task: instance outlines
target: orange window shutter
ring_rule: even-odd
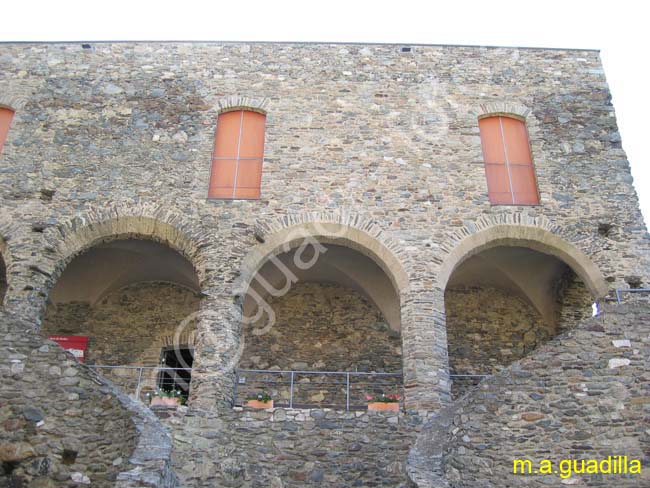
[[[533,193],[519,193],[515,195],[515,203],[522,205],[539,205],[539,196],[537,192]]]
[[[243,113],[243,120],[242,135],[240,153],[240,158],[257,158],[261,159],[263,156],[265,128],[265,116],[262,114],[248,111]]]
[[[255,198],[259,197],[261,184],[262,167],[262,163],[261,159],[240,159],[237,176],[235,196],[237,198]]]
[[[505,158],[504,147],[499,117],[487,117],[479,120],[479,126],[484,158],[485,163],[505,163]]]
[[[494,116],[478,120],[484,157],[489,199],[492,204],[517,204],[532,205],[539,204],[539,199],[527,132],[524,122],[511,117]]]
[[[485,168],[488,186],[488,195],[491,203],[496,204],[503,204],[512,203],[512,196],[507,168],[505,164],[486,164]]]
[[[258,199],[260,196],[260,188],[241,188],[237,187],[235,191],[233,198],[238,199]]]
[[[260,195],[261,179],[264,143],[265,116],[256,112],[246,111],[234,111],[220,114],[218,121],[215,142],[214,155],[209,192],[209,198],[242,199],[257,199]]]
[[[503,141],[503,135],[500,122],[499,117],[487,117],[479,120],[479,126],[484,159],[485,163],[485,168],[488,190],[488,196],[491,204],[512,204],[512,194],[506,161],[505,147]]]
[[[2,150],[7,137],[12,120],[14,115],[14,111],[10,109],[0,107],[0,155],[2,152]]]
[[[504,137],[507,153],[508,162],[516,164],[525,163],[532,164],[532,159],[529,145],[528,134],[524,122],[510,117],[500,117],[503,129]]]
[[[239,143],[242,112],[236,111],[223,113],[218,116],[217,129],[215,140],[214,154],[215,158],[222,157],[227,158],[236,159],[238,155],[238,149]]]
[[[265,116],[259,113],[250,111],[244,112],[239,166],[236,185],[235,198],[255,199],[260,197],[265,127]]]
[[[509,171],[512,184],[513,194],[513,204],[534,205],[539,204],[539,198],[534,169],[527,130],[524,122],[520,120],[508,117],[501,117],[508,162]]]
[[[236,159],[216,159],[213,163],[210,182],[209,197],[212,198],[232,198],[235,184],[235,179],[237,163]]]
[[[529,164],[520,165],[512,164],[510,166],[510,173],[512,182],[514,203],[519,204],[526,204],[530,205],[539,203],[538,195],[535,178],[533,166]]]
[[[211,198],[232,198],[233,190],[235,182],[235,178],[240,129],[241,112],[227,112],[219,115],[217,124],[213,154],[213,159],[208,196]]]

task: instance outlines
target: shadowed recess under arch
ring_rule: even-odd
[[[585,284],[595,299],[604,297],[609,291],[601,272],[591,260],[581,251],[574,246],[558,236],[544,229],[530,226],[504,224],[493,226],[470,235],[458,243],[454,249],[446,256],[438,274],[438,284],[444,290],[454,271],[464,262],[473,256],[493,248],[502,247],[514,247],[525,248],[555,257],[571,268]]]
[[[400,296],[408,287],[408,278],[397,258],[375,238],[358,229],[330,222],[312,222],[293,226],[275,233],[250,252],[243,261],[237,294],[246,295],[244,306],[246,313],[255,305],[250,298],[249,287],[262,298],[273,292],[270,288],[281,289],[285,286],[287,274],[301,281],[316,281],[342,284],[360,292],[376,305],[394,330],[399,330],[401,326]],[[304,270],[296,262],[311,262],[314,257],[313,264]]]

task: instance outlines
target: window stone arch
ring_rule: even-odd
[[[269,99],[265,98],[256,98],[240,95],[233,95],[219,99],[214,106],[218,113],[221,113],[238,110],[245,110],[257,112],[267,115],[268,111]]]

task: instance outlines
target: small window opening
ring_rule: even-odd
[[[640,276],[636,276],[634,275],[632,276],[626,276],[624,279],[627,284],[628,284],[629,288],[634,289],[642,288],[643,282]]]
[[[3,461],[2,464],[2,474],[5,476],[9,477],[15,470],[18,466],[20,464],[16,461]]]
[[[51,189],[41,189],[40,192],[41,194],[40,199],[46,201],[51,201],[56,191],[57,190]]]
[[[6,273],[6,266],[1,255],[0,258],[0,307],[2,307],[4,302],[4,298],[6,293],[8,289],[8,285]]]
[[[65,465],[69,465],[74,464],[77,458],[78,452],[74,450],[68,449],[64,449],[62,455],[62,463]]]
[[[85,43],[81,44],[81,46],[83,49],[92,49],[92,48],[91,44]]]
[[[599,223],[598,228],[598,234],[604,237],[609,237],[613,227],[613,225],[609,223]]]
[[[193,348],[185,347],[170,347],[164,348],[161,352],[161,367],[168,368],[160,372],[158,378],[158,388],[165,391],[178,391],[183,398],[187,399],[189,395],[193,357]]]
[[[412,51],[412,47],[408,46],[403,46],[400,51],[403,53],[411,53]]]

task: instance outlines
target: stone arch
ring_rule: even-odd
[[[373,221],[344,222],[337,214],[324,214],[314,220],[304,216],[300,219],[288,219],[266,226],[259,222],[255,229],[256,239],[262,243],[249,252],[242,262],[241,270],[235,290],[236,295],[243,296],[248,292],[251,282],[266,263],[274,256],[291,251],[299,246],[311,244],[317,246],[330,245],[355,251],[369,259],[390,282],[389,287],[397,300],[395,304],[384,304],[373,298],[372,294],[366,295],[381,311],[393,329],[398,330],[401,326],[402,313],[401,308],[402,296],[409,287],[407,274],[402,263],[391,249],[400,249]]]
[[[42,298],[37,312],[41,318],[45,310],[47,296],[69,263],[76,257],[97,245],[114,241],[137,239],[153,241],[171,249],[179,254],[191,264],[196,274],[200,291],[199,310],[192,315],[193,331],[183,329],[187,341],[191,336],[195,351],[194,365],[198,374],[192,376],[192,394],[211,406],[228,395],[227,388],[217,388],[207,377],[215,376],[218,380],[224,373],[220,371],[212,372],[209,366],[220,363],[223,349],[227,349],[226,343],[235,341],[230,335],[228,314],[232,308],[232,302],[219,292],[223,286],[210,269],[209,263],[217,254],[216,237],[209,235],[199,226],[172,209],[146,205],[116,205],[80,214],[66,222],[46,230],[44,237],[48,252],[43,253],[48,257],[40,264],[41,274],[48,277],[43,289]],[[182,327],[190,327],[181,323]]]
[[[549,230],[539,226],[527,225],[523,222],[518,224],[512,223],[498,224],[473,232],[465,228],[465,236],[444,258],[438,273],[438,284],[443,291],[449,279],[454,270],[468,258],[482,251],[498,246],[517,246],[526,247],[547,254],[553,255],[568,265],[583,281],[595,299],[604,297],[608,292],[608,288],[601,272],[586,254],[568,242]]]
[[[364,266],[356,260],[348,263],[350,273],[344,273],[364,289],[364,293],[381,311],[385,318],[394,330],[399,330],[401,326],[401,297],[408,287],[408,277],[401,263],[391,251],[377,238],[363,230],[350,225],[330,220],[318,220],[299,223],[280,228],[267,237],[263,237],[258,226],[256,233],[258,240],[265,241],[254,248],[243,260],[238,284],[236,288],[236,294],[242,296],[255,295],[258,300],[263,299],[253,288],[252,282],[265,265],[272,257],[289,252],[300,246],[313,246],[316,256],[327,251],[327,245],[331,245],[332,253],[325,255],[322,259],[328,259],[331,254],[342,248],[352,250],[369,259],[380,275],[375,274],[376,280],[367,280],[367,272],[359,272]],[[370,292],[368,287],[373,288],[384,275],[391,284],[378,293]]]
[[[493,374],[513,361],[523,357],[556,335],[591,316],[591,303],[607,294],[608,288],[602,275],[596,266],[583,252],[551,230],[552,226],[544,219],[536,220],[517,214],[513,222],[497,222],[486,218],[479,223],[482,228],[465,228],[455,236],[458,240],[444,258],[438,273],[438,286],[444,298],[444,319],[447,338],[447,354],[450,372],[453,376],[452,393],[453,397],[464,394],[477,380],[463,375]]]
[[[244,303],[249,286],[259,270],[272,258],[295,248],[302,240],[311,238],[315,242],[345,247],[361,254],[375,264],[397,294],[401,321],[402,367],[404,382],[406,407],[419,409],[438,408],[447,396],[441,351],[435,347],[438,339],[436,321],[428,311],[432,305],[432,298],[426,291],[413,289],[410,282],[411,271],[413,264],[408,250],[395,240],[374,221],[359,215],[340,213],[307,213],[285,216],[276,220],[257,222],[253,234],[260,244],[251,249],[244,258],[240,267],[240,274],[234,288],[234,293],[240,304]],[[239,355],[244,351],[243,341],[240,341]]]
[[[190,404],[211,408],[217,405],[230,405],[233,375],[239,341],[238,333],[241,316],[239,307],[233,303],[232,294],[228,293],[223,278],[215,273],[211,264],[218,260],[218,247],[219,237],[209,233],[198,222],[185,218],[182,212],[171,207],[146,204],[129,205],[119,204],[90,210],[54,227],[48,228],[43,235],[45,251],[39,265],[39,276],[47,277],[39,292],[39,298],[32,313],[39,318],[43,315],[48,294],[68,264],[76,257],[97,244],[128,238],[145,239],[160,243],[176,251],[190,262],[197,274],[200,291],[200,309],[192,319],[195,324],[194,348],[195,352],[192,377]]]
[[[502,100],[500,101],[494,101],[481,103],[471,109],[470,113],[477,118],[501,114],[506,115],[513,115],[524,120],[533,112],[529,108],[520,103],[507,100]]]
[[[20,93],[15,90],[3,90],[0,94],[0,108],[6,108],[15,111],[17,111],[23,108],[26,102],[26,95]]]
[[[69,220],[46,230],[44,236],[46,243],[46,260],[38,264],[41,274],[48,277],[41,294],[43,298],[38,305],[38,315],[41,319],[45,308],[47,296],[69,263],[76,257],[98,244],[125,239],[142,239],[156,242],[168,247],[182,256],[192,265],[197,276],[202,296],[201,307],[209,310],[211,300],[208,291],[213,284],[211,279],[207,274],[207,263],[216,250],[213,237],[190,221],[182,217],[180,212],[174,212],[172,209],[145,205],[114,205],[80,214]]]
[[[54,284],[69,262],[75,257],[99,243],[128,238],[147,239],[167,245],[186,258],[194,267],[201,283],[205,278],[205,256],[210,250],[210,237],[173,211],[155,207],[136,206],[132,207],[118,206],[97,210],[80,215],[48,231],[45,237],[53,252],[54,258],[45,270],[50,275],[49,288]]]
[[[314,214],[291,215],[271,222],[257,222],[254,232],[256,238],[261,244],[252,249],[242,262],[237,290],[245,290],[256,273],[270,256],[287,251],[296,246],[303,238],[314,237],[325,243],[338,243],[358,251],[370,258],[386,273],[398,293],[403,293],[408,289],[409,275],[409,261],[406,251],[380,228],[375,221],[358,216],[324,213]]]

